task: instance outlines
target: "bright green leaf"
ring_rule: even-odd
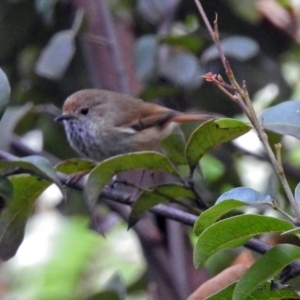
[[[216,146],[220,144],[234,139],[244,134],[250,130],[252,127],[240,121],[233,119],[218,119],[216,120],[210,120],[204,123],[197,128],[191,135],[187,143],[186,150],[186,156],[192,172],[193,172],[198,163],[200,159],[207,151]]]
[[[77,159],[72,159],[66,160],[62,162],[55,166],[55,170],[57,171],[68,175],[81,172],[88,172],[92,170],[96,165],[96,163],[92,161],[85,159],[75,158]]]
[[[198,236],[207,228],[213,224],[221,217],[225,214],[234,209],[245,206],[246,204],[240,201],[236,200],[227,200],[222,202],[221,202],[211,207],[202,213],[199,217],[195,223],[194,228],[194,233],[197,237]]]
[[[266,253],[250,267],[248,271],[244,274],[237,284],[233,296],[232,300],[240,300],[244,299],[248,296],[260,286],[267,280],[273,277],[281,271],[285,267],[289,264],[296,260],[300,258],[300,248],[296,246],[288,244],[283,244],[275,246]]]
[[[121,172],[137,169],[148,169],[168,173],[173,175],[179,178],[179,175],[177,171],[167,158],[163,155],[157,152],[149,151],[139,152],[116,156],[106,160],[98,164],[91,172],[88,178],[85,188],[85,192],[87,196],[88,202],[91,208],[93,209],[96,203],[101,191],[114,175]]]
[[[5,208],[0,215],[0,255],[1,259],[6,260],[14,256],[23,239],[24,235],[25,226],[28,218],[32,212],[32,209],[37,198],[50,184],[49,182],[40,179],[33,176],[25,175],[20,175],[9,178],[13,187],[14,195],[13,199],[7,203]]]
[[[280,233],[293,228],[292,224],[286,221],[272,217],[257,215],[241,215],[222,220],[214,224],[202,232],[197,241],[194,251],[194,263],[197,268],[201,265],[211,256],[220,250],[229,249],[241,246],[254,236],[265,233]]]
[[[197,196],[192,190],[182,186],[174,184],[167,184],[165,185],[158,186],[152,191],[145,191],[141,194],[133,205],[129,218],[129,227],[132,227],[141,217],[144,213],[154,206],[164,202],[169,201],[173,199],[175,200],[182,199],[191,199],[196,200]]]

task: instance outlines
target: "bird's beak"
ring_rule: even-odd
[[[70,115],[63,114],[59,116],[54,119],[56,122],[60,122],[66,120],[74,119],[74,116]]]

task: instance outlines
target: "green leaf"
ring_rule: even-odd
[[[13,199],[7,202],[7,204],[0,216],[0,255],[1,259],[6,260],[14,256],[23,239],[25,227],[28,217],[32,214],[32,209],[37,198],[50,184],[49,182],[40,179],[33,176],[26,175],[12,176],[10,180],[13,187],[14,195]]]
[[[280,235],[295,234],[300,234],[300,227],[295,227],[297,228],[294,228],[290,230],[284,232]]]
[[[121,172],[137,169],[148,169],[163,172],[169,173],[177,177],[181,176],[167,158],[163,155],[157,152],[149,151],[139,152],[116,156],[108,159],[98,164],[91,172],[88,178],[85,188],[85,192],[87,196],[88,202],[92,210],[96,204],[98,198],[101,191],[114,175]]]
[[[194,228],[194,233],[197,237],[198,236],[207,228],[213,224],[221,217],[225,214],[234,209],[245,206],[247,204],[246,203],[236,200],[227,200],[222,202],[221,202],[211,207],[202,213],[199,217],[195,223]]]
[[[253,236],[265,233],[280,233],[293,228],[292,224],[286,221],[276,218],[258,215],[241,215],[222,220],[214,224],[202,232],[197,241],[194,251],[194,263],[197,268],[201,265],[211,256],[220,250],[229,249],[241,246],[249,240]]]
[[[271,300],[294,299],[299,299],[299,298],[298,294],[294,291],[289,289],[279,290],[272,290],[272,287],[270,282],[265,282],[261,284],[260,284],[253,293],[245,298],[245,300]],[[206,300],[225,300],[232,299],[233,293],[237,283],[235,282],[223,289],[218,292],[207,298],[204,299]]]
[[[93,296],[88,298],[88,300],[120,300],[120,298],[118,294],[116,292],[112,291],[102,291],[104,292],[100,292]]]
[[[273,247],[252,265],[246,273],[242,277],[237,284],[233,296],[232,300],[240,300],[244,299],[248,296],[267,280],[273,277],[281,271],[285,267],[289,264],[296,260],[300,258],[300,248],[296,246],[288,244],[282,244]]]
[[[174,46],[179,46],[180,48],[184,48],[198,55],[199,51],[203,45],[203,41],[197,37],[185,35],[181,35],[179,36],[168,36],[164,37],[159,40],[159,43],[163,44],[164,43]]]
[[[208,297],[204,299],[207,300],[227,300],[232,298],[233,292],[236,285],[236,282],[234,282],[211,296]]]
[[[12,199],[13,195],[13,188],[11,183],[7,178],[0,175],[0,199],[2,198],[3,200],[8,201]],[[0,209],[2,206],[1,204],[0,207],[1,205]]]
[[[0,67],[0,120],[2,116],[3,115],[6,108],[9,103],[11,91],[10,85],[8,79],[6,75]]]
[[[161,141],[160,145],[162,146],[165,151],[166,155],[170,158],[170,160],[177,164],[182,165],[186,165],[187,163],[185,155],[185,139],[183,134],[180,128],[177,128],[178,131],[170,135],[162,141]]]
[[[250,130],[252,127],[240,121],[233,119],[219,119],[217,120],[210,120],[204,123],[197,128],[191,135],[187,143],[186,150],[186,157],[192,173],[197,165],[200,159],[207,151],[216,146],[220,144],[234,139],[244,134]]]
[[[13,161],[0,161],[0,171],[1,173],[1,169],[13,168],[14,167],[21,168],[32,172],[36,175],[40,176],[45,179],[49,180],[57,185],[60,189],[63,195],[65,196],[65,191],[63,186],[51,164],[47,159],[41,156],[35,155],[31,156],[24,157]]]
[[[175,200],[182,199],[190,199],[194,200],[198,197],[192,190],[180,185],[172,184],[166,184],[155,187],[155,189],[150,191],[145,191],[141,194],[133,205],[129,218],[128,225],[129,223],[129,228],[136,224],[137,221],[141,218],[144,213],[154,206],[164,202],[169,201],[173,199]]]
[[[55,166],[55,170],[57,171],[68,175],[81,172],[88,172],[92,170],[96,165],[96,163],[92,161],[85,159],[75,158],[77,159],[72,159],[66,160],[62,162]]]

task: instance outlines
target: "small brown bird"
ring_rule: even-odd
[[[126,153],[139,151],[156,149],[160,141],[170,134],[178,123],[210,119],[214,115],[207,113],[184,113],[169,109],[159,105],[145,102],[127,95],[104,90],[90,89],[86,89],[77,92],[68,97],[63,106],[63,114],[56,118],[56,121],[63,121],[65,129],[69,142],[76,152],[86,157],[96,161],[100,161],[113,156]]]

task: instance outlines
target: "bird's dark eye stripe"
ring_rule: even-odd
[[[86,108],[82,108],[80,111],[80,113],[84,115],[88,114],[89,110],[89,109],[85,107]]]

